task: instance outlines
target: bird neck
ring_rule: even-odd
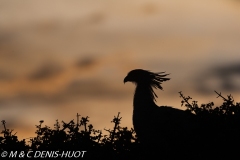
[[[156,105],[154,101],[155,100],[154,98],[154,94],[155,94],[151,86],[149,85],[141,84],[137,84],[134,96],[133,104],[135,112],[137,110],[145,110],[150,108],[151,107],[155,107]]]

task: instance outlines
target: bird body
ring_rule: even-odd
[[[133,123],[134,129],[136,133],[141,144],[142,144],[148,148],[150,147],[152,149],[157,147],[158,148],[166,151],[171,149],[175,149],[182,146],[186,138],[190,138],[188,137],[189,129],[193,127],[191,121],[194,117],[194,115],[188,112],[174,108],[166,106],[157,106],[155,102],[156,95],[153,89],[154,88],[162,89],[161,82],[166,81],[171,79],[169,78],[164,78],[169,74],[161,74],[165,72],[155,73],[140,69],[136,69],[129,72],[125,78],[124,83],[129,81],[135,83],[136,87],[133,100]]]

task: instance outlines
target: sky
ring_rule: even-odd
[[[121,111],[122,126],[132,127],[132,105],[134,89],[134,85],[130,83],[123,84],[123,80],[129,71],[138,68],[149,70],[155,72],[163,72],[170,73],[171,80],[162,84],[164,91],[156,91],[158,97],[157,104],[170,106],[181,109],[181,99],[178,92],[182,91],[184,95],[190,96],[200,104],[213,101],[221,105],[221,99],[217,99],[214,90],[221,92],[225,96],[232,94],[236,102],[240,102],[240,56],[240,0],[181,0],[134,0],[130,1],[94,0],[71,0],[67,1],[59,0],[44,0],[40,1],[28,0],[23,1],[5,0],[0,0],[0,120],[5,120],[7,128],[12,129],[20,139],[32,137],[40,120],[44,120],[44,124],[52,127],[56,120],[68,122],[76,117],[77,112],[82,116],[88,116],[95,129],[103,130],[113,127],[111,120]]]

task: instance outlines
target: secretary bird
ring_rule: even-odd
[[[129,82],[133,82],[136,86],[133,101],[133,115],[132,120],[134,129],[141,144],[149,151],[159,151],[167,157],[171,156],[172,158],[173,153],[179,153],[183,154],[182,151],[187,150],[191,148],[191,143],[190,141],[194,138],[192,137],[194,134],[193,123],[195,115],[189,112],[167,106],[157,106],[155,102],[157,97],[157,96],[153,89],[159,89],[163,90],[161,84],[162,82],[170,80],[170,78],[165,78],[170,74],[165,74],[165,72],[154,73],[146,70],[140,69],[137,69],[130,71],[124,79],[124,83]]]

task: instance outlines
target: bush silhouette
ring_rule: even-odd
[[[156,148],[154,152],[147,149],[138,141],[138,138],[132,128],[122,127],[120,125],[121,120],[120,113],[112,119],[113,129],[105,129],[106,134],[103,134],[102,131],[94,129],[93,125],[89,123],[89,117],[81,117],[78,113],[75,121],[71,120],[67,123],[63,121],[59,122],[57,119],[53,129],[45,125],[42,119],[36,127],[36,136],[27,141],[25,139],[21,140],[14,134],[12,134],[13,130],[7,129],[6,123],[3,119],[2,122],[3,129],[0,138],[0,148],[1,152],[6,151],[86,151],[83,158],[88,159],[146,159],[152,156],[161,159],[182,158],[181,155],[175,155],[175,150],[169,150],[173,156],[171,157],[164,157],[162,153],[167,151]],[[218,96],[224,100],[222,106],[214,107],[214,102],[198,105],[197,101],[189,102],[192,98],[188,96],[186,98],[180,91],[179,94],[182,99],[181,103],[186,109],[188,111],[196,115],[197,119],[195,123],[196,132],[192,133],[194,135],[186,139],[186,143],[191,141],[192,146],[184,149],[186,153],[184,159],[214,159],[218,158],[231,159],[239,156],[238,147],[240,143],[240,103],[235,103],[233,98],[230,94],[226,99],[222,94],[215,91]]]

